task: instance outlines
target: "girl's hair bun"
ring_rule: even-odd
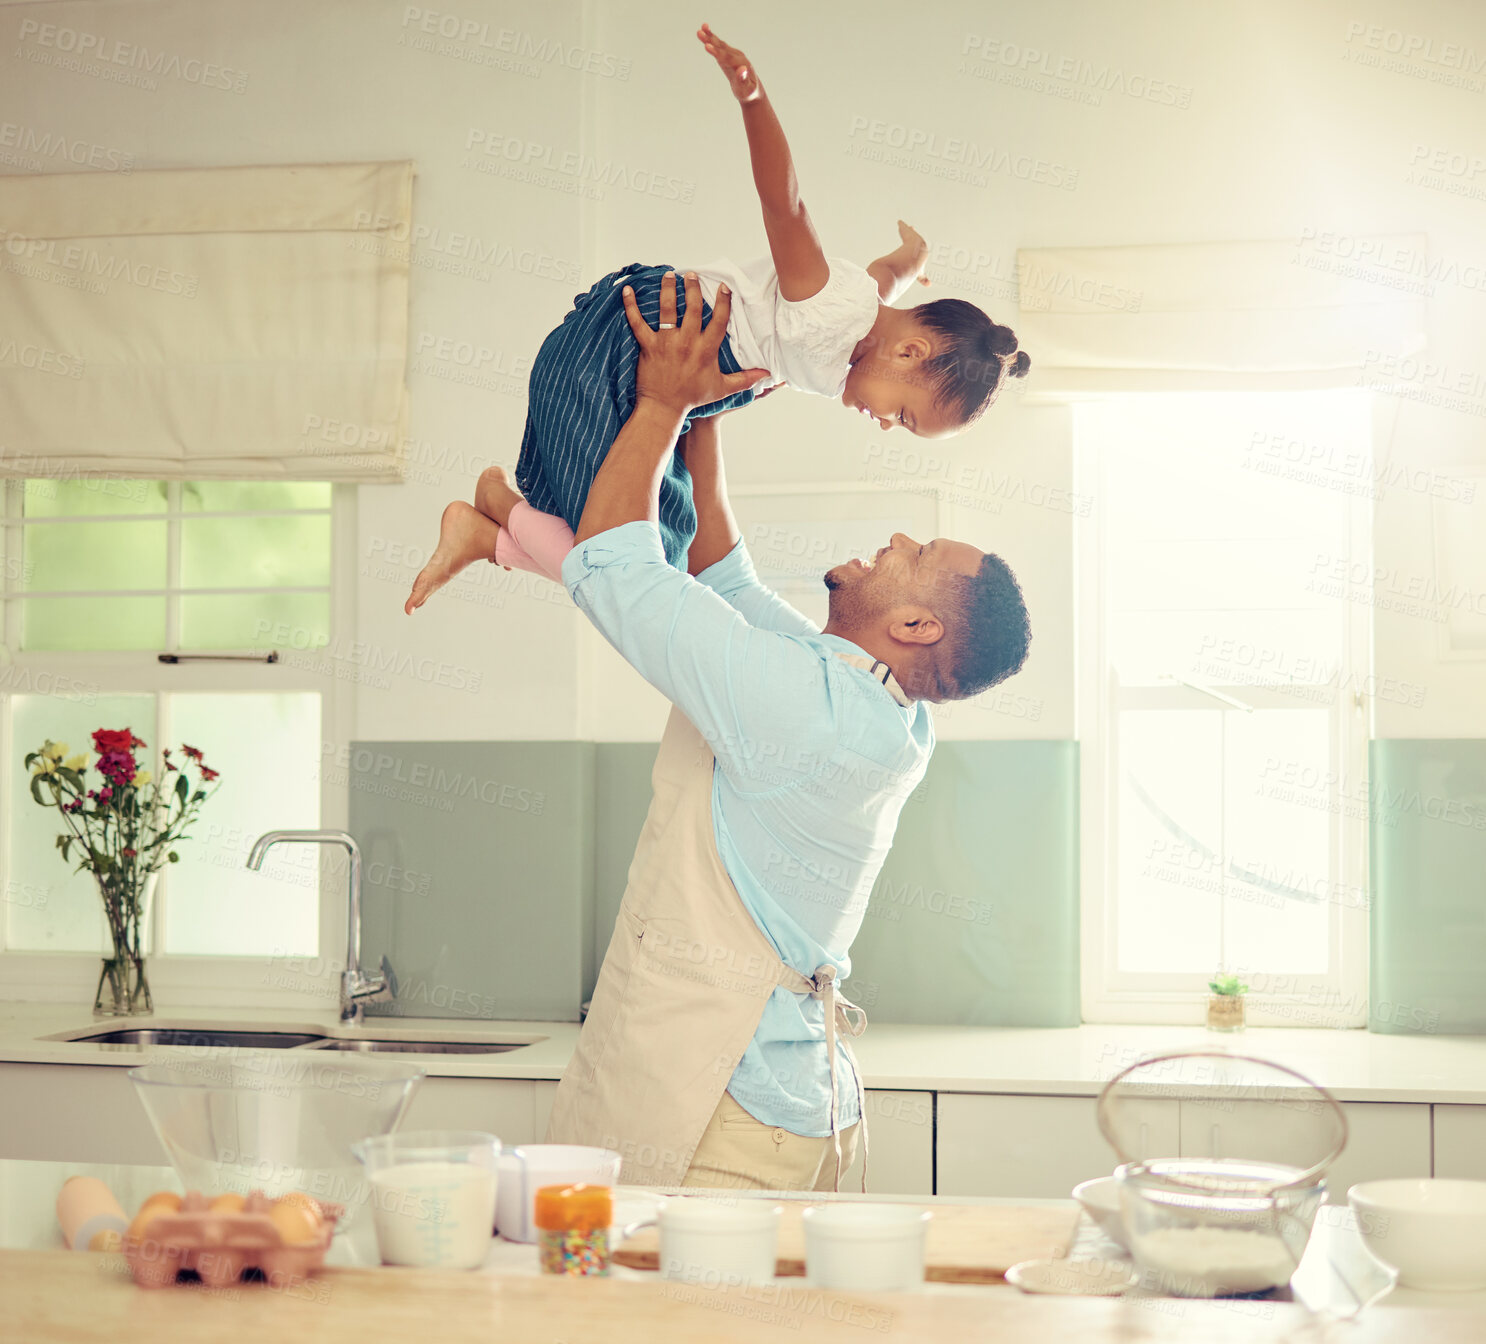
[[[992,323],[986,337],[986,343],[991,353],[1003,357],[1011,355],[1017,348],[1017,338],[1013,330],[1009,327]]]
[[[1025,377],[1030,367],[1030,359],[1026,352],[1018,349],[1014,359],[1010,362],[1007,372],[1009,376],[1019,378]]]

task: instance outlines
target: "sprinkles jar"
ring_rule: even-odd
[[[608,1186],[584,1184],[543,1186],[537,1190],[534,1203],[534,1221],[539,1234],[540,1265],[543,1273],[573,1276],[603,1276],[609,1273],[610,1229],[613,1217],[612,1191]]]

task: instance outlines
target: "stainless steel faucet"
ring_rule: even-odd
[[[397,979],[385,955],[381,958],[380,973],[368,976],[362,973],[360,962],[360,931],[361,858],[358,843],[347,832],[324,830],[277,830],[264,833],[255,842],[247,862],[248,869],[259,870],[267,852],[272,846],[282,843],[305,843],[343,846],[349,854],[348,924],[346,965],[341,978],[340,1021],[347,1024],[360,1024],[365,1003],[392,1000],[397,994]]]

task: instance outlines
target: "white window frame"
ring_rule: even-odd
[[[120,694],[160,695],[155,736],[170,742],[169,693],[313,691],[321,696],[321,827],[343,830],[348,823],[348,789],[332,767],[327,745],[349,744],[355,723],[355,683],[337,677],[329,656],[296,655],[275,663],[194,661],[171,665],[159,663],[158,653],[175,650],[177,603],[168,603],[168,648],[135,652],[20,652],[17,603],[5,602],[5,653],[9,677],[0,688],[0,761],[12,763],[13,753],[27,747],[12,740],[10,686],[24,693],[46,675]],[[163,950],[150,956],[148,974],[157,1014],[176,1005],[326,1009],[328,999],[312,985],[301,990],[285,988],[283,968],[273,957],[173,955]],[[99,972],[99,955],[5,950],[0,919],[0,1001],[70,1002],[84,1012],[91,1006]],[[331,493],[330,648],[345,644],[355,628],[356,486],[335,484]],[[318,892],[318,956],[339,966],[345,951],[346,867],[329,848],[323,849]],[[21,513],[22,481],[0,482],[5,504],[4,554],[11,554]],[[8,768],[0,773],[0,837],[8,835],[14,808],[33,804],[10,795]],[[168,896],[169,870],[163,873],[151,916],[156,945]],[[168,556],[168,585],[178,583],[179,558],[173,545]],[[5,847],[0,846],[0,885],[7,880]],[[167,500],[179,509],[179,486],[173,484]],[[206,516],[238,517],[267,512],[251,510]],[[126,515],[130,521],[158,520],[162,515]]]
[[[1113,736],[1114,688],[1107,674],[1104,616],[1105,518],[1098,507],[1075,523],[1077,645],[1076,712],[1080,749],[1082,1018],[1090,1023],[1193,1024],[1205,1021],[1206,975],[1194,975],[1178,988],[1170,987],[1171,977],[1118,974],[1113,967],[1115,906],[1111,898],[1116,858],[1111,841],[1117,776]],[[1247,996],[1247,1020],[1251,1025],[1350,1028],[1367,1025],[1368,913],[1364,903],[1337,902],[1332,909],[1331,953],[1334,970],[1329,977],[1274,976]],[[1367,798],[1371,696],[1341,688],[1332,706],[1336,725],[1331,766],[1334,777],[1354,784],[1353,798]],[[1214,695],[1259,708],[1296,708],[1296,700],[1278,690],[1247,683],[1122,689],[1125,708],[1214,708]],[[1368,891],[1368,835],[1365,807],[1340,808],[1332,829],[1332,860],[1345,890]],[[1345,673],[1364,680],[1372,672],[1371,590],[1343,604]],[[1088,451],[1078,441],[1076,416],[1069,416],[1076,492],[1101,500],[1105,455]],[[1371,502],[1362,494],[1351,496],[1347,514],[1349,553],[1363,546],[1371,573]],[[1372,422],[1374,461],[1380,451],[1376,410]]]

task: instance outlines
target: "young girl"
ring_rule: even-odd
[[[1024,377],[1030,364],[1012,332],[964,300],[946,299],[903,310],[889,306],[916,281],[924,285],[925,240],[900,220],[900,246],[863,269],[825,254],[801,199],[787,140],[751,63],[704,25],[696,35],[726,76],[742,111],[771,256],[742,264],[724,260],[698,269],[706,322],[720,285],[732,291],[731,317],[718,362],[724,373],[766,367],[771,377],[758,387],[693,410],[687,422],[745,405],[776,385],[828,396],[888,429],[901,425],[918,436],[936,438],[958,433],[992,404],[1008,377]],[[660,284],[669,267],[633,264],[598,281],[545,340],[531,368],[528,416],[516,473],[520,494],[498,466],[481,473],[473,506],[456,500],[443,513],[439,543],[404,606],[409,614],[461,570],[478,559],[540,572],[557,581],[594,476],[634,405],[638,349],[624,312],[622,290],[629,285],[649,325],[658,326]],[[679,455],[673,455],[659,489],[659,525],[668,562],[684,570],[696,525],[689,475]],[[684,292],[677,286],[678,322],[685,310]]]

